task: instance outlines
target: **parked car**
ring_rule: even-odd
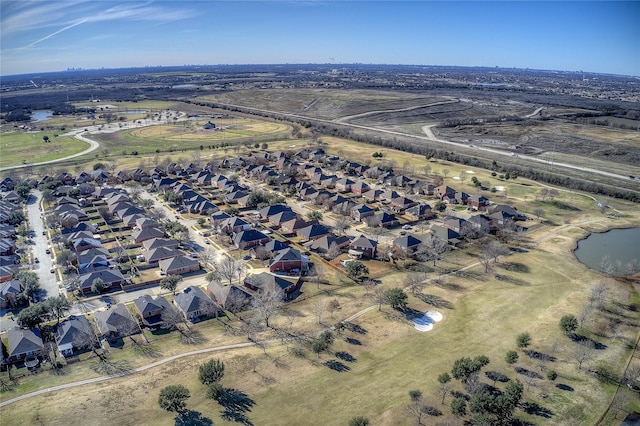
[[[43,236],[46,235],[46,231],[43,230],[42,233]]]
[[[51,253],[50,249],[47,249],[45,250],[46,254],[51,254]]]
[[[50,271],[50,273],[55,273],[55,272],[54,268],[51,268]]]
[[[39,263],[40,262],[38,258],[37,257],[34,259],[35,263]]]
[[[404,225],[403,224],[402,229],[409,230],[411,229],[411,226],[409,225]]]

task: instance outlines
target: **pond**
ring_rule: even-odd
[[[52,117],[52,111],[44,110],[37,110],[32,112],[31,119],[35,122],[44,121]]]
[[[575,255],[580,262],[593,269],[612,275],[632,275],[640,272],[640,228],[628,228],[626,229],[615,229],[602,233],[592,233],[587,237],[579,241],[577,247],[574,251]]]
[[[194,87],[196,85],[188,83],[186,84],[180,84],[171,86],[172,89],[178,89]]]
[[[147,112],[146,110],[124,110],[120,111],[117,111],[118,114],[143,114]]]

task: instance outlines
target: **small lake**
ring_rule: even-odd
[[[580,262],[593,269],[612,275],[619,275],[634,274],[640,272],[640,228],[630,228],[626,229],[615,229],[602,233],[592,233],[586,238],[579,241],[577,247],[574,251],[575,255]]]
[[[36,110],[38,111],[33,111],[31,117],[34,122],[44,121],[52,117],[52,111],[44,110]]]
[[[171,86],[172,89],[175,89],[188,88],[196,86],[193,84],[187,83],[185,84],[180,84]]]
[[[115,111],[119,114],[143,114],[147,112],[146,110],[124,110],[120,111]]]

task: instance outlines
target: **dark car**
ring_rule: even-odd
[[[37,257],[34,259],[35,263],[39,263],[40,262],[38,258]]]

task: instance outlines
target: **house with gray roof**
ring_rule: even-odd
[[[142,320],[143,324],[148,327],[156,327],[164,324],[162,317],[163,311],[173,309],[167,300],[163,297],[159,296],[154,299],[150,294],[145,294],[134,300],[134,306],[136,311]]]
[[[7,361],[12,363],[21,361],[41,355],[44,351],[44,346],[40,331],[36,329],[30,330],[16,327],[7,332],[8,354]]]
[[[139,332],[140,330],[137,323],[132,316],[124,304],[120,303],[103,311],[98,311],[94,313],[94,320],[100,333],[103,338],[114,338],[125,337]]]
[[[94,331],[86,317],[82,316],[70,316],[58,325],[55,338],[58,349],[61,355],[66,356],[70,356],[76,351],[88,348],[97,343]]]
[[[246,291],[239,287],[234,285],[225,286],[212,280],[207,287],[207,291],[210,297],[220,306],[224,309],[233,313],[239,312],[247,308],[251,303],[253,296]]]
[[[199,287],[191,286],[184,289],[183,293],[177,294],[174,298],[174,303],[179,311],[182,313],[185,318],[191,321],[197,320],[200,317],[217,315],[221,314],[220,309],[215,304],[212,299],[207,296]]]

